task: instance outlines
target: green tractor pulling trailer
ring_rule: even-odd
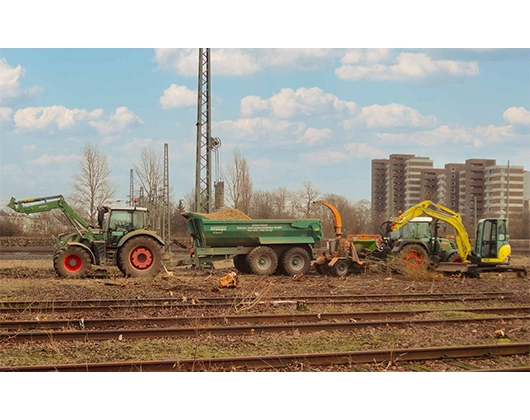
[[[162,257],[164,242],[154,231],[148,230],[146,218],[147,209],[142,207],[102,207],[98,209],[98,228],[89,224],[72,209],[61,195],[38,198],[33,198],[22,200],[11,199],[7,206],[20,213],[29,214],[51,211],[59,208],[75,231],[61,234],[55,240],[56,249],[53,258],[54,269],[61,278],[78,278],[84,276],[89,269],[91,264],[98,265],[117,266],[124,275],[133,277],[157,275],[162,267]]]

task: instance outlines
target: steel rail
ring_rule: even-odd
[[[109,330],[55,331],[18,332],[8,333],[0,333],[0,343],[4,341],[21,342],[54,341],[81,341],[120,340],[151,338],[194,337],[206,334],[219,336],[228,335],[250,335],[266,333],[299,331],[304,332],[346,330],[360,329],[370,327],[383,327],[410,326],[444,324],[454,324],[499,321],[523,320],[530,319],[530,316],[503,316],[499,317],[459,318],[428,320],[391,320],[375,321],[318,323],[280,324],[232,326],[200,326],[176,328],[162,328],[132,329],[120,328]]]
[[[136,326],[169,326],[182,326],[212,324],[236,325],[241,323],[276,322],[308,322],[315,321],[320,322],[342,320],[347,319],[356,321],[370,319],[388,319],[425,314],[436,313],[462,312],[469,313],[530,313],[530,306],[522,306],[518,307],[463,308],[441,309],[428,309],[393,311],[366,311],[346,312],[279,314],[227,315],[205,316],[163,317],[121,318],[89,319],[80,318],[74,319],[44,320],[0,320],[0,329],[9,330],[25,331],[35,329],[89,329],[94,328]]]
[[[301,354],[284,354],[256,356],[216,358],[177,359],[167,360],[91,363],[0,367],[0,372],[47,372],[51,371],[70,372],[170,372],[213,371],[229,371],[237,369],[281,369],[303,364],[313,366],[368,364],[392,362],[394,364],[407,361],[420,361],[453,358],[492,357],[530,354],[530,343],[524,343],[487,345],[394,349],[380,350]],[[528,366],[518,368],[528,370]],[[505,370],[515,369],[510,367]]]
[[[455,297],[459,298],[476,297],[509,297],[514,295],[509,292],[460,292],[456,293],[418,293],[396,294],[373,294],[351,295],[279,295],[266,298],[271,301],[284,300],[303,300],[307,301],[316,300],[327,300],[384,299],[397,298],[401,299],[408,298],[440,298]],[[182,298],[133,298],[129,299],[100,299],[78,300],[58,300],[28,301],[0,301],[0,306],[7,307],[23,307],[38,305],[68,306],[79,304],[100,306],[121,305],[128,305],[136,303],[143,303],[172,302],[183,303]],[[241,296],[221,297],[202,296],[198,297],[191,297],[186,299],[212,303],[223,302],[228,302],[232,303],[244,300],[253,300],[253,296]]]
[[[424,298],[420,297],[416,298],[362,299],[350,299],[324,298],[321,300],[292,299],[276,300],[272,299],[260,300],[255,302],[250,299],[230,302],[208,303],[204,303],[199,299],[193,303],[183,302],[182,299],[156,299],[161,303],[146,304],[139,300],[129,300],[123,303],[95,304],[84,305],[80,306],[63,304],[56,304],[52,301],[30,303],[26,306],[18,305],[18,301],[13,304],[9,302],[0,302],[0,313],[6,313],[32,311],[49,311],[53,312],[66,311],[79,311],[109,309],[110,310],[127,309],[186,308],[210,308],[233,307],[243,307],[251,303],[268,304],[276,305],[283,304],[297,304],[300,302],[307,304],[326,304],[343,305],[364,303],[369,304],[378,303],[382,304],[393,303],[450,302],[464,302],[494,300],[509,300],[512,298],[506,294],[502,294],[497,296],[476,296],[440,298]]]

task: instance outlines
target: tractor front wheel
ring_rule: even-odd
[[[162,267],[162,251],[161,246],[155,239],[148,237],[142,236],[129,239],[120,249],[118,255],[118,268],[127,276],[133,277],[150,276],[154,276],[158,274]]]
[[[60,277],[67,278],[79,278],[84,276],[90,268],[91,262],[90,255],[86,250],[79,246],[68,246],[60,250],[55,253],[53,261],[55,271]]]

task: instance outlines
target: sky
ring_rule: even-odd
[[[393,47],[395,37],[382,34],[373,45],[354,42],[319,43],[313,40],[298,43],[292,33],[288,43],[259,38],[255,41],[229,38],[211,52],[212,136],[222,139],[213,181],[224,179],[223,172],[232,161],[236,150],[248,161],[254,189],[270,191],[280,187],[301,191],[304,182],[310,182],[323,194],[340,194],[353,201],[371,198],[371,159],[387,158],[391,153],[408,153],[432,158],[435,167],[472,158],[495,158],[499,164],[530,167],[530,49],[526,45],[511,41],[500,47],[489,38],[484,42],[444,42],[434,37],[430,44],[406,48]],[[107,156],[117,201],[128,200],[130,169],[137,165],[142,147],[154,147],[162,156],[165,142],[169,148],[169,181],[173,197],[178,200],[193,191],[195,182],[198,48],[189,48],[192,35],[170,42],[163,35],[146,43],[164,48],[147,47],[139,37],[109,45],[104,38],[66,41],[44,33],[42,42],[34,37],[0,46],[0,207],[13,196],[19,199],[61,194],[67,196],[72,190],[72,178],[78,171],[82,147],[89,141]],[[211,34],[204,39],[214,45],[220,41]],[[322,28],[334,28],[333,22]]]

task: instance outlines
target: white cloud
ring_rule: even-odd
[[[241,76],[253,74],[259,70],[259,66],[251,55],[242,50],[236,49],[216,49],[211,51],[210,59],[212,67],[214,67],[216,75],[234,75]],[[160,69],[167,70],[175,70],[180,74],[184,76],[197,76],[199,55],[198,49],[155,49],[155,60],[158,64]]]
[[[33,96],[42,92],[42,88],[35,86],[28,88],[21,88],[19,79],[25,74],[25,69],[19,64],[15,67],[10,66],[5,58],[0,58],[0,103],[5,102],[20,96]]]
[[[530,112],[523,107],[509,107],[503,114],[503,118],[507,121],[513,124],[530,125]]]
[[[122,148],[123,150],[130,151],[139,151],[144,148],[153,145],[153,141],[152,138],[144,138],[146,139],[135,138],[134,140],[130,142],[125,144]]]
[[[23,152],[33,152],[35,149],[36,148],[34,144],[30,144],[32,145],[24,145],[22,148]]]
[[[88,124],[96,129],[103,135],[110,135],[118,133],[132,126],[134,126],[145,123],[143,121],[126,107],[122,106],[117,108],[115,113],[110,115],[106,121],[92,121]]]
[[[344,145],[345,149],[349,152],[351,157],[358,158],[380,158],[385,152],[381,149],[373,147],[365,143],[351,143]]]
[[[241,100],[241,112],[242,116],[250,116],[262,114],[269,114],[281,118],[290,118],[304,116],[322,115],[325,116],[341,114],[354,115],[357,110],[357,106],[354,102],[341,100],[335,95],[328,93],[317,87],[310,88],[300,88],[295,91],[290,88],[284,88],[278,93],[267,99],[262,99],[256,96],[247,96]]]
[[[337,150],[325,149],[325,150],[310,152],[301,153],[300,158],[305,162],[310,164],[328,166],[334,165],[338,163],[350,159],[349,154],[347,150]]]
[[[333,64],[334,60],[344,54],[344,50],[340,49],[302,48],[297,49],[287,48],[276,49],[272,48],[250,49],[216,49],[211,49],[210,61],[216,75],[223,76],[248,76],[266,70],[275,70],[280,71],[284,69],[306,71],[316,70]],[[198,49],[156,49],[154,59],[161,70],[176,71],[183,76],[197,77],[198,64]]]
[[[187,107],[192,106],[196,106],[197,102],[197,91],[190,90],[185,86],[180,86],[173,83],[169,88],[165,89],[163,95],[159,101],[163,109],[176,108]]]
[[[79,160],[80,156],[72,154],[67,156],[62,154],[58,155],[49,155],[45,154],[47,155],[43,155],[36,159],[28,162],[30,164],[45,165],[66,163]]]
[[[0,122],[4,121],[8,121],[11,120],[13,114],[13,110],[11,108],[5,107],[0,107]]]
[[[38,130],[50,128],[57,128],[62,129],[73,126],[80,121],[87,121],[99,119],[103,116],[103,110],[99,109],[88,111],[84,109],[69,109],[61,105],[56,105],[47,107],[30,107],[18,110],[14,116],[14,121],[17,129],[32,130]]]
[[[322,129],[318,129],[309,127],[298,140],[297,142],[306,144],[311,145],[318,143],[324,140],[328,140],[332,138],[333,132],[331,129],[326,128]]]
[[[377,57],[365,58],[366,65],[359,65],[349,64],[363,61],[363,57],[357,57],[352,53],[349,57],[348,53],[343,60],[343,65],[335,70],[335,74],[341,79],[346,80],[391,80],[400,81],[423,80],[427,79],[432,80],[439,78],[444,80],[451,79],[459,79],[479,75],[479,68],[477,62],[470,62],[450,60],[434,60],[423,53],[407,53],[403,52],[398,55],[393,64],[381,64]],[[381,55],[380,60],[386,60],[387,56]]]
[[[281,142],[294,142],[305,130],[305,123],[295,123],[284,120],[276,120],[265,118],[253,118],[251,119],[241,119],[234,121],[226,120],[214,124],[213,131],[223,140],[224,138],[241,139],[248,141],[255,141],[260,140],[264,142],[264,145],[268,144],[277,144]]]
[[[339,149],[327,149],[316,151],[301,153],[300,156],[302,160],[315,165],[323,166],[327,166],[346,161],[350,161],[355,159],[378,158],[384,155],[385,151],[371,146],[365,143],[350,143]]]
[[[387,105],[379,105],[375,104],[367,107],[363,107],[359,115],[352,119],[346,120],[342,123],[345,129],[350,129],[357,125],[364,125],[369,128],[380,127],[419,127],[432,126],[438,123],[437,117],[431,116],[423,116],[415,109],[396,103]]]
[[[523,137],[517,135],[512,132],[511,126],[497,126],[491,125],[472,128],[464,127],[450,127],[446,125],[442,125],[432,130],[422,131],[414,133],[401,133],[397,134],[389,133],[378,133],[377,136],[385,143],[415,144],[425,146],[439,146],[445,144],[455,144],[463,146],[472,146],[479,148],[492,144],[515,141]]]
[[[356,49],[348,50],[341,59],[341,63],[346,64],[350,64],[363,62],[370,63],[376,62],[376,63],[390,59],[391,55],[391,50],[386,48],[369,48],[367,49]]]

